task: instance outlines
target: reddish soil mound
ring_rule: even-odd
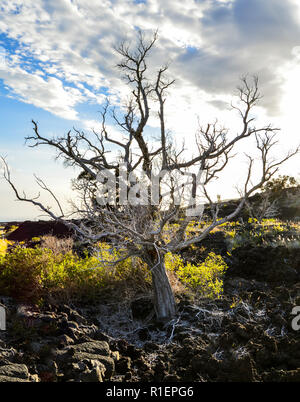
[[[70,229],[62,223],[53,221],[39,221],[35,222],[29,221],[25,221],[17,229],[7,236],[8,241],[9,240],[22,242],[20,241],[28,241],[35,237],[40,237],[46,235],[52,235],[59,238],[70,237],[74,237],[74,231]]]

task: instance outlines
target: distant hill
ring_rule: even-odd
[[[46,235],[52,235],[59,238],[70,237],[74,237],[74,231],[69,228],[61,222],[49,221],[26,221],[18,225],[17,229],[10,233],[7,237],[8,240],[21,242],[22,241],[28,241],[34,237],[40,237]],[[11,224],[7,224],[7,226],[11,227]]]
[[[276,215],[277,218],[284,220],[289,220],[300,219],[300,186],[283,189],[278,197],[276,197],[276,205],[278,213]],[[220,211],[219,216],[222,217],[227,215],[234,211],[236,207],[239,203],[241,199],[232,200],[224,201],[220,203]],[[250,203],[254,208],[260,204],[264,193],[258,193],[248,198]],[[241,214],[245,218],[249,216],[247,209],[244,209]]]

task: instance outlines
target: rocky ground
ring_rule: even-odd
[[[178,317],[167,325],[157,324],[153,318],[151,299],[146,295],[124,302],[107,300],[94,305],[50,305],[40,308],[18,304],[12,299],[0,297],[0,302],[7,309],[7,331],[0,331],[0,381],[60,382],[71,381],[147,381],[300,381],[300,332],[293,329],[291,325],[293,319],[292,310],[296,305],[300,306],[300,249],[272,248],[237,249],[229,258],[230,267],[225,282],[224,296],[219,300],[192,299],[188,296],[178,296]]]

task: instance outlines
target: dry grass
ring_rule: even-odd
[[[44,248],[50,249],[52,250],[54,254],[65,254],[73,250],[74,241],[72,238],[68,238],[60,239],[54,236],[48,235],[47,236],[43,236],[41,239],[41,247]]]
[[[185,285],[179,280],[176,274],[172,271],[167,271],[167,275],[173,291],[176,294],[180,294],[184,293],[187,289]]]

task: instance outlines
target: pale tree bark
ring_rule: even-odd
[[[145,253],[144,260],[151,269],[152,279],[153,292],[154,296],[154,306],[157,319],[162,322],[170,320],[170,318],[174,317],[176,313],[176,305],[174,295],[166,271],[164,255],[158,253],[154,250],[150,251],[150,250]],[[156,261],[154,265],[153,264],[154,261]]]

